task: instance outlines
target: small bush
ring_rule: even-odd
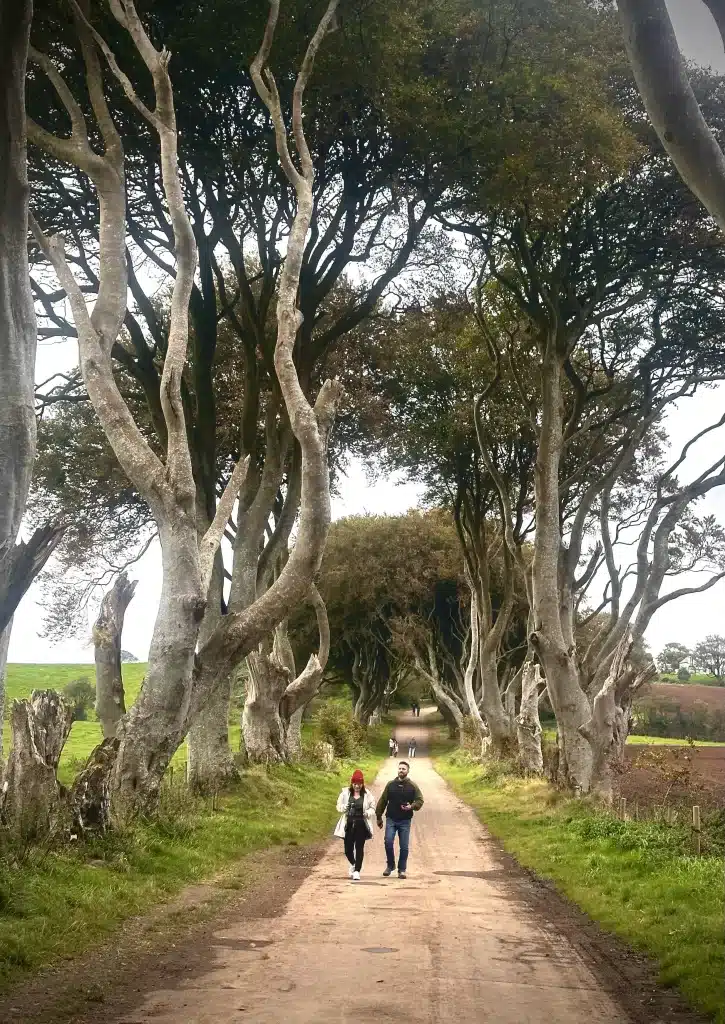
[[[73,710],[73,721],[79,721],[86,720],[88,711],[94,705],[96,693],[95,688],[87,677],[81,677],[68,683],[63,689],[62,694],[67,703],[71,705]]]
[[[678,670],[677,675],[678,681],[682,683],[686,683],[690,681],[691,675],[689,669],[685,666],[681,666]]]
[[[331,700],[321,705],[315,716],[315,725],[319,740],[331,743],[336,757],[343,759],[353,758],[361,753],[365,747],[366,735],[364,727],[355,720],[352,709],[348,703]]]

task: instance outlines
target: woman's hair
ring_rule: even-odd
[[[360,791],[361,795],[364,795],[366,791],[365,785],[363,783],[360,788]],[[349,789],[350,796],[351,795],[353,795],[354,789],[353,784],[350,784]]]

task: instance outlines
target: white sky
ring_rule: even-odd
[[[662,609],[648,629],[647,640],[655,653],[666,643],[677,640],[692,646],[708,633],[725,632],[725,580],[704,594],[688,597]],[[390,480],[369,484],[363,464],[354,463],[339,485],[340,495],[333,499],[333,518],[357,513],[400,514],[419,504],[421,489],[414,484]],[[10,662],[86,662],[92,660],[92,650],[81,640],[73,639],[53,645],[39,636],[44,611],[36,604],[37,588],[31,588],[16,613],[9,652]],[[156,544],[133,569],[131,576],[140,582],[126,615],[123,645],[142,660],[146,658],[159,599],[161,582],[160,553]],[[725,70],[725,56],[712,16],[700,0],[666,0],[684,53],[702,64]],[[725,387],[686,403],[670,415],[666,424],[676,450],[700,428],[718,419],[725,404]],[[74,342],[39,345],[36,377],[40,381],[75,364],[77,357]],[[694,473],[725,444],[724,432],[720,431],[686,464]],[[698,510],[714,513],[720,522],[725,523],[725,493],[721,490],[699,506]]]

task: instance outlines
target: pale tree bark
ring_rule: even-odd
[[[414,659],[417,671],[428,684],[436,701],[437,705],[449,728],[449,737],[460,744],[463,735],[464,723],[463,713],[457,702],[448,692],[441,678],[433,645],[429,642],[427,646],[427,664],[417,652]]]
[[[96,670],[96,700],[95,705],[97,717],[102,727],[104,738],[115,737],[119,721],[126,711],[121,659],[123,626],[126,611],[136,589],[136,581],[129,581],[125,573],[119,576],[111,589],[103,598],[93,630],[94,653]]]
[[[690,83],[685,62],[680,51],[665,0],[617,0],[626,48],[638,88],[651,121],[663,146],[671,158],[684,182],[700,200],[722,229],[725,230],[725,157],[705,120]],[[720,0],[704,0],[714,16],[722,37],[725,18]]]
[[[153,511],[161,542],[163,571],[162,594],[150,648],[148,671],[137,702],[117,726],[120,742],[112,786],[114,806],[121,816],[153,807],[166,766],[186,733],[185,711],[189,703],[194,657],[216,550],[247,467],[240,461],[220,502],[215,521],[199,543],[196,519],[196,494],[181,397],[181,381],[188,339],[188,306],[196,262],[194,236],[184,207],[177,162],[177,136],[167,51],[157,51],[148,38],[131,0],[109,0],[112,14],[127,33],[151,75],[156,106],[152,112],[142,103],[103,39],[90,26],[77,2],[70,0],[85,62],[88,92],[104,153],[92,149],[85,117],[60,73],[46,56],[31,50],[31,57],[50,80],[71,121],[71,137],[58,139],[29,121],[30,140],[60,160],[76,165],[89,176],[98,194],[100,213],[100,259],[98,296],[90,316],[82,292],[65,259],[62,238],[46,239],[36,224],[33,229],[69,299],[78,336],[80,365],[86,388],[103,429],[125,473]],[[163,183],[173,229],[177,264],[172,295],[168,340],[161,385],[161,405],[168,433],[165,463],[151,451],[117,387],[111,368],[111,351],[124,320],[127,300],[126,221],[123,147],[104,97],[99,49],[133,105],[159,135]]]
[[[593,753],[592,790],[608,803],[612,802],[615,791],[617,770],[621,771],[624,765],[625,746],[630,727],[632,696],[644,685],[656,677],[657,673],[653,663],[638,672],[631,667],[630,658],[632,646],[631,636],[626,633],[619,643],[612,659],[606,680],[594,698],[591,717],[580,729],[590,743]]]
[[[73,719],[72,710],[55,691],[34,691],[30,700],[14,701],[11,714],[12,747],[0,797],[0,819],[10,830],[19,834],[26,840],[34,840],[52,833],[56,828],[61,808],[61,790],[57,778],[57,768],[62,751],[71,729]]]
[[[124,471],[152,510],[161,544],[163,576],[161,598],[150,649],[148,670],[139,698],[117,727],[120,744],[112,781],[113,813],[121,817],[153,808],[169,760],[220,683],[306,595],[320,564],[331,518],[326,444],[342,391],[336,382],[324,382],[313,408],[307,400],[297,377],[293,356],[296,333],[301,320],[296,301],[303,252],[311,218],[313,166],[302,128],[302,99],[318,47],[333,24],[336,3],[331,2],[307,50],[293,95],[292,129],[302,171],[297,170],[291,157],[276,84],[266,66],[280,5],[273,1],[262,47],[252,67],[252,76],[272,117],[281,164],[296,193],[297,207],[278,287],[278,334],[273,363],[291,427],[302,454],[301,512],[297,543],[276,582],[245,611],[225,616],[197,656],[196,650],[217,550],[247,469],[248,460],[239,460],[205,536],[198,541],[196,491],[180,392],[188,339],[188,308],[196,262],[194,235],[184,205],[178,170],[176,125],[167,51],[154,48],[131,0],[108,0],[113,16],[129,36],[152,77],[155,109],[146,108],[105,42],[89,24],[76,0],[70,0],[85,60],[88,91],[104,153],[92,150],[84,114],[54,64],[41,53],[32,54],[55,88],[72,124],[71,137],[58,138],[31,124],[31,139],[58,159],[76,165],[89,176],[98,194],[100,213],[100,282],[92,315],[65,259],[62,239],[47,240],[35,224],[34,231],[70,301],[78,337],[81,371],[94,409]],[[99,49],[130,101],[160,137],[162,182],[173,231],[176,265],[160,397],[167,433],[166,458],[162,463],[146,443],[113,379],[110,355],[125,316],[127,290],[123,148],[104,98]]]
[[[187,769],[188,783],[194,791],[203,793],[216,791],[240,776],[229,743],[229,720],[232,680],[232,675],[220,680],[219,685],[205,706],[191,724],[187,739]],[[221,552],[217,552],[209,592],[208,603],[199,636],[199,642],[202,646],[210,637],[221,619],[224,575]]]
[[[277,340],[274,359],[276,373],[292,431],[301,452],[301,482],[299,527],[295,544],[277,579],[247,608],[226,616],[200,654],[191,709],[193,715],[196,702],[204,702],[222,674],[229,674],[242,658],[254,652],[296,605],[303,601],[320,566],[331,519],[327,443],[342,390],[337,382],[325,381],[313,407],[307,400],[300,385],[294,362],[294,344],[302,318],[296,303],[303,254],[313,208],[312,189],[314,170],[302,125],[302,100],[317,51],[326,33],[333,29],[336,0],[331,0],[308,47],[293,93],[292,132],[301,170],[294,166],[276,84],[267,64],[279,12],[279,2],[272,0],[264,41],[251,69],[253,81],[271,116],[282,169],[295,190],[297,205],[279,283],[277,307]],[[273,709],[281,683],[279,675],[264,668],[258,670],[251,689],[256,711],[249,715],[250,724],[262,708]],[[275,740],[268,750],[269,758],[277,757]],[[256,750],[258,738],[250,735],[251,747]]]
[[[311,657],[302,672],[295,676],[294,661],[284,622],[277,627],[271,644],[267,641],[248,657],[249,678],[243,716],[244,741],[248,760],[253,763],[266,763],[291,760],[296,752],[289,749],[289,732],[295,715],[302,710],[318,691],[329,655],[330,636],[328,620],[324,602],[313,585],[308,595],[316,614],[319,636],[319,652]]]
[[[481,748],[481,753],[486,753],[489,745],[488,731],[480,711],[474,689],[474,682],[476,675],[480,653],[478,594],[475,586],[467,570],[466,574],[471,594],[471,636],[470,649],[463,682],[465,699],[468,715],[473,723]]]
[[[580,730],[590,716],[589,702],[580,685],[575,648],[565,634],[560,611],[560,562],[562,551],[559,493],[559,470],[563,446],[563,399],[561,382],[563,359],[560,340],[552,333],[547,337],[541,371],[541,421],[535,480],[536,526],[532,572],[532,609],[533,629],[529,638],[543,666],[549,696],[558,724],[560,780],[578,793],[589,791],[592,768],[592,749]]]
[[[39,528],[27,543],[16,544],[30,485],[35,454],[36,424],[34,405],[34,385],[37,334],[34,306],[30,284],[27,247],[28,221],[27,137],[25,111],[25,82],[33,0],[1,0],[0,5],[0,365],[2,369],[0,376],[0,634],[7,630],[20,600],[60,540],[62,527]],[[3,708],[0,698],[0,722]]]
[[[521,699],[518,714],[516,718],[516,728],[518,744],[518,759],[521,766],[528,773],[541,774],[543,770],[543,758],[541,740],[542,731],[539,716],[539,699],[545,684],[538,665],[528,658],[524,665],[521,676]]]
[[[11,633],[12,621],[7,628],[0,635],[0,723],[4,722],[4,717],[6,686],[7,660]],[[4,766],[3,755],[3,731],[0,727],[0,780],[2,779]]]

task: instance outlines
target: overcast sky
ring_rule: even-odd
[[[668,641],[678,640],[692,646],[708,633],[725,631],[725,584],[725,580],[708,592],[671,603],[658,614],[649,629],[647,639],[655,653]],[[420,499],[420,490],[414,484],[388,480],[371,485],[367,482],[366,467],[356,462],[340,485],[340,496],[333,499],[333,518],[358,513],[399,514],[416,505]],[[59,644],[51,644],[39,636],[44,613],[36,602],[36,588],[32,588],[21,604],[15,618],[9,654],[9,661],[32,662],[86,662],[92,660],[92,650],[86,641],[72,638]],[[160,551],[154,546],[130,574],[140,582],[126,616],[123,646],[142,660],[146,658],[160,593]],[[666,0],[684,54],[702,64],[725,71],[725,57],[719,35],[711,16],[701,0]],[[725,387],[684,404],[669,417],[667,425],[674,447],[677,451],[692,434],[719,417],[725,404]],[[40,344],[37,365],[37,379],[41,381],[76,363],[75,343]],[[692,473],[705,464],[705,459],[725,447],[724,431],[708,440],[687,464]],[[722,491],[699,507],[716,515],[725,524],[725,495]]]

